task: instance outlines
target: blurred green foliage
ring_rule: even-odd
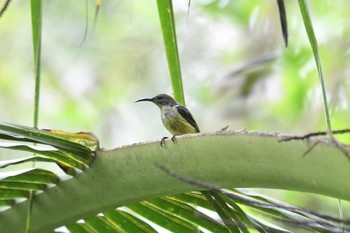
[[[187,3],[174,2],[177,25],[177,30],[185,93],[189,107],[204,131],[213,131],[229,124],[231,129],[245,128],[250,129],[303,133],[325,129],[325,124],[316,69],[297,3],[286,1],[290,41],[290,47],[284,48],[279,21],[277,4],[273,1],[241,1],[193,1],[187,22]],[[88,2],[88,12],[85,8],[85,1],[54,0],[43,3],[42,93],[39,127],[78,131],[82,130],[95,132],[101,139],[102,145],[109,147],[145,140],[157,139],[166,134],[158,118],[157,109],[133,105],[134,99],[151,96],[162,92],[171,93],[171,89],[157,12],[156,4],[153,0],[122,2],[107,1],[102,4],[95,28],[93,30],[94,2]],[[29,18],[29,5],[24,2],[13,2],[0,20],[1,56],[0,81],[2,120],[26,124],[32,122],[32,111],[33,74],[30,38],[30,25],[26,23]],[[346,78],[349,73],[349,42],[347,38],[350,28],[347,13],[350,2],[336,1],[309,2],[310,10],[320,47],[330,104],[332,122],[335,129],[347,127],[349,96],[349,83]],[[238,67],[267,54],[277,54],[277,58],[255,66],[248,66],[238,74],[230,75]],[[87,37],[81,48],[86,23],[88,27]],[[144,118],[151,119],[148,125],[144,126]],[[88,13],[88,21],[84,20]]]
[[[317,72],[298,6],[297,1],[285,1],[289,28],[289,47],[284,49],[276,1],[250,0],[201,0],[192,2],[187,20],[187,1],[174,1],[174,5],[179,49],[186,100],[202,131],[216,131],[227,125],[232,129],[264,130],[297,133],[325,130],[325,124],[320,87]],[[153,96],[159,93],[171,93],[171,88],[155,0],[133,1],[102,1],[95,28],[93,30],[94,1],[88,1],[88,12],[85,7],[85,1],[51,0],[43,2],[42,82],[40,106],[39,127],[75,131],[92,131],[100,138],[101,146],[109,148],[146,140],[157,140],[167,134],[160,121],[158,109],[149,106],[133,105],[136,99]],[[0,106],[1,120],[27,125],[32,124],[34,82],[32,46],[29,3],[25,1],[13,1],[0,19]],[[309,7],[320,49],[330,108],[333,129],[349,128],[350,81],[348,77],[350,73],[350,19],[348,15],[350,0],[309,0]],[[272,53],[273,57],[254,65],[249,65],[251,61],[261,57],[269,57]],[[87,37],[81,47],[86,23],[88,27]],[[350,136],[340,136],[344,142],[350,142]],[[87,13],[89,21],[84,21]]]

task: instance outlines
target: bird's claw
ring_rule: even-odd
[[[160,142],[160,146],[164,148],[166,138],[167,139],[169,138],[167,137],[163,137]]]
[[[176,140],[176,135],[174,135],[171,137],[171,140],[175,145],[177,141]]]
[[[170,137],[163,137],[160,142],[161,147],[165,148],[164,147],[165,143],[165,140],[169,138]],[[177,143],[176,139],[176,135],[174,135],[171,137],[171,141],[175,144]]]
[[[229,125],[226,126],[220,129],[222,130],[219,131],[226,131],[229,127]]]

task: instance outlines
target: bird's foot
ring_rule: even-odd
[[[163,137],[160,142],[160,146],[164,148],[165,142],[165,140],[169,138],[170,137]]]
[[[222,130],[219,131],[226,131],[229,127],[229,125],[226,126],[220,129]]]
[[[177,141],[176,140],[176,136],[178,135],[173,135],[171,138],[171,140],[175,145]]]

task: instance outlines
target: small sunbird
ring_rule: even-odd
[[[188,109],[182,105],[176,102],[171,96],[164,94],[160,94],[152,98],[145,98],[137,100],[135,103],[143,101],[147,101],[152,102],[160,108],[161,112],[161,117],[163,124],[168,131],[173,135],[171,139],[175,143],[175,136],[178,135],[188,134],[195,133],[199,133],[200,131],[198,126],[192,115]],[[163,147],[164,140],[168,137],[163,137],[160,143]]]

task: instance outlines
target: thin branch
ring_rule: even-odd
[[[307,140],[313,137],[323,136],[327,136],[328,134],[329,133],[325,131],[322,131],[318,132],[313,132],[306,134],[298,136],[288,136],[284,137],[278,141],[283,142],[294,140]],[[350,129],[342,129],[340,130],[335,130],[331,132],[334,134],[341,134],[350,133]]]
[[[83,38],[79,46],[79,48],[81,48],[85,41],[87,37],[88,29],[88,20],[89,16],[88,9],[88,0],[85,0],[85,25]]]
[[[285,45],[285,47],[288,47],[288,27],[286,13],[285,7],[284,0],[277,0],[277,2],[279,10],[280,19],[282,32]]]
[[[188,21],[190,11],[191,5],[191,0],[188,0],[188,8],[187,12],[186,21]]]
[[[328,135],[332,143],[350,160],[350,157],[349,148],[347,148],[347,145],[343,144],[334,138],[335,133],[336,134],[341,134],[350,133],[350,129],[341,129],[343,130],[338,130],[327,132],[323,131],[319,132],[314,132],[299,136],[286,136],[279,140],[279,142],[284,142],[294,140],[307,140],[313,137],[322,136],[326,136]],[[319,143],[316,143],[309,148],[308,148],[306,152],[304,152],[303,157],[305,156],[315,148],[318,144]]]
[[[6,0],[3,6],[0,11],[0,18],[3,14],[7,9],[11,1],[12,0]]]

